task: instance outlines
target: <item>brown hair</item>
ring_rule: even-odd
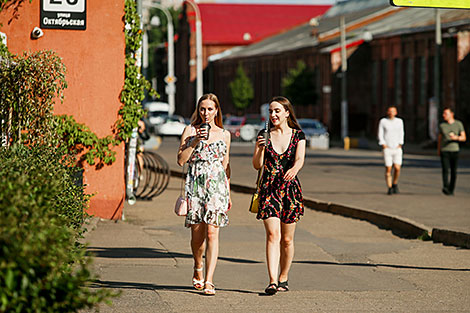
[[[212,101],[215,103],[215,107],[217,111],[217,114],[214,119],[215,124],[219,127],[223,128],[222,113],[219,101],[216,95],[211,93],[207,93],[209,94],[203,94],[198,101],[196,108],[192,115],[191,120],[191,125],[194,126],[198,126],[202,124],[203,120],[200,115],[199,112],[202,101],[207,100],[207,99]]]
[[[281,104],[284,108],[285,110],[289,112],[288,121],[288,126],[295,129],[299,129],[300,130],[301,128],[296,118],[293,106],[289,100],[285,97],[281,96],[275,96],[277,97],[273,97],[269,102],[269,106],[272,102],[277,102]],[[270,128],[273,127],[272,123],[269,119],[269,124]]]
[[[450,107],[444,107],[443,110],[443,112],[447,110],[448,110],[452,113],[454,113],[453,109]]]

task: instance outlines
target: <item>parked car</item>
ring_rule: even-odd
[[[232,140],[252,141],[256,139],[256,135],[259,131],[264,125],[264,119],[258,114],[248,114],[242,117],[236,116],[231,116],[226,118],[224,124],[224,128],[230,132],[232,136]]]
[[[307,147],[318,149],[329,149],[329,134],[326,127],[319,121],[315,119],[299,119],[298,121],[302,129],[306,136],[307,143]]]
[[[243,141],[255,141],[256,139],[256,135],[258,134],[259,130],[263,128],[264,126],[264,121],[263,117],[259,114],[248,114],[244,116],[244,120],[242,121],[242,125],[240,129],[240,136]]]
[[[231,133],[232,140],[236,140],[240,139],[240,129],[242,125],[244,118],[242,117],[234,116],[230,116],[225,119],[224,124],[224,128]]]
[[[170,116],[166,116],[164,119],[163,123],[159,124],[160,125],[155,126],[155,134],[161,136],[173,136],[180,137],[182,134],[186,125],[185,121],[183,117],[178,115],[174,115]]]
[[[145,104],[145,107],[148,111],[147,117],[151,126],[151,130],[154,134],[155,133],[155,129],[158,125],[162,124],[169,115],[169,104],[164,102],[149,102]]]

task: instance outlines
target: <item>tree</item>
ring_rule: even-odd
[[[156,78],[159,73],[157,73],[158,62],[162,64],[163,60],[159,60],[157,55],[155,51],[162,45],[167,42],[168,22],[166,16],[161,9],[153,8],[150,11],[150,21],[155,15],[160,19],[161,25],[159,26],[147,26],[149,59],[149,63],[147,75],[147,79],[152,80],[150,79]],[[175,34],[179,33],[178,32],[179,25],[179,15],[181,14],[182,8],[176,9],[172,7],[167,8],[170,13],[173,20]]]
[[[297,67],[289,70],[287,76],[283,78],[282,83],[281,82],[283,94],[291,100],[293,104],[304,105],[316,104],[317,95],[315,85],[315,73],[311,70],[307,68],[306,64],[302,61],[297,61]]]
[[[234,105],[237,110],[242,111],[246,109],[251,103],[254,97],[254,91],[251,80],[247,76],[241,64],[240,63],[237,69],[235,78],[229,85],[231,91],[232,101]]]

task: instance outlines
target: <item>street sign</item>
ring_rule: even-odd
[[[167,84],[174,83],[177,81],[177,80],[175,76],[171,76],[167,75],[168,76],[165,76],[164,80]]]
[[[40,11],[40,27],[46,29],[61,29],[82,30],[86,30],[86,0],[41,0]]]
[[[467,9],[470,9],[470,0],[390,0],[390,4],[394,6],[415,7],[441,8]]]
[[[168,84],[167,86],[166,84],[165,91],[167,95],[174,95],[176,93],[176,89],[174,84]]]

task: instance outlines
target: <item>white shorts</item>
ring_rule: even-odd
[[[395,164],[400,166],[402,165],[402,161],[403,153],[402,148],[393,148],[395,149],[389,148],[387,148],[383,150],[385,165],[386,167],[390,167]]]

